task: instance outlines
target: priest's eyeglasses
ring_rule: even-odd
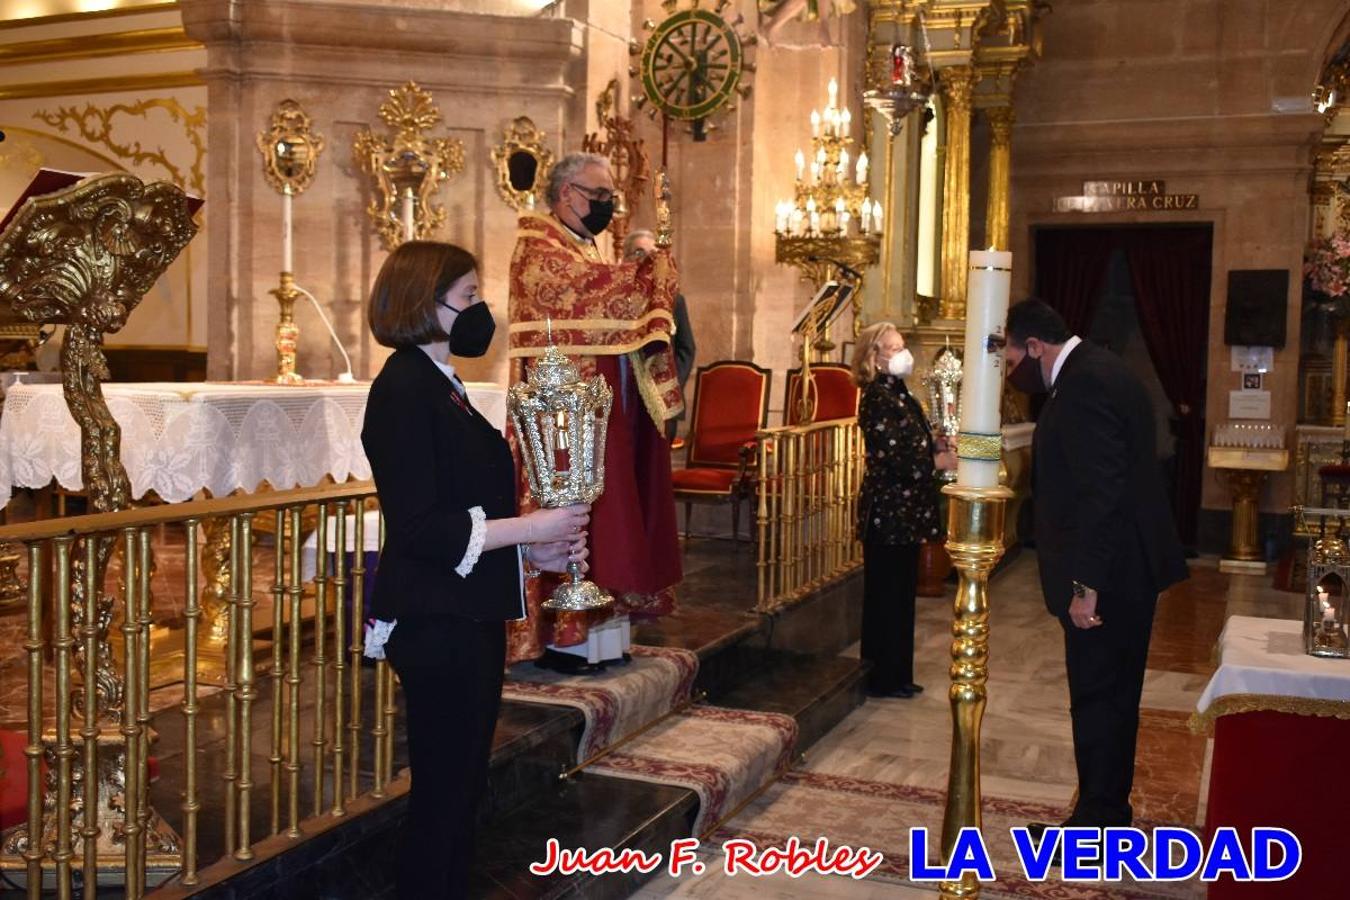
[[[589,199],[598,202],[609,202],[613,200],[615,196],[615,192],[602,188],[594,188],[574,183],[568,183]]]

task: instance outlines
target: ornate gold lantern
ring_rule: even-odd
[[[519,441],[522,459],[531,492],[542,507],[551,508],[593,503],[604,491],[604,450],[608,418],[612,404],[612,391],[601,376],[583,380],[576,366],[552,345],[550,329],[550,344],[528,378],[509,389],[508,406]],[[582,578],[578,562],[568,563],[569,580],[558,586],[551,598],[542,604],[546,610],[583,611],[609,607],[613,599],[598,586]]]
[[[930,371],[925,380],[929,395],[929,420],[935,434],[953,441],[959,430],[960,408],[960,386],[962,378],[962,361],[958,351],[947,346],[937,352]],[[955,471],[942,472],[942,479],[947,482],[955,479]]]
[[[1340,534],[1326,535],[1326,519],[1322,518],[1321,535],[1310,541],[1304,629],[1305,652],[1316,657],[1350,658],[1350,640],[1346,628],[1346,616],[1350,609],[1350,551]],[[1302,508],[1294,507],[1296,522],[1306,530]]]

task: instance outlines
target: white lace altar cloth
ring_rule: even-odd
[[[253,491],[265,483],[276,489],[313,486],[329,475],[337,482],[370,478],[370,469],[359,440],[370,383],[342,384],[324,382],[297,386],[281,386],[256,383],[110,383],[102,387],[110,411],[122,430],[122,458],[136,499],[153,492],[165,502],[185,502],[204,489],[217,498],[238,490]],[[14,488],[44,488],[54,480],[67,490],[82,490],[79,429],[68,410],[59,384],[20,384],[6,391],[0,423],[0,506],[8,502]],[[506,391],[492,383],[468,383],[470,402],[499,429],[505,426]]]

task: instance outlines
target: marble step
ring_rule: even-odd
[[[689,835],[698,802],[696,794],[688,789],[584,773],[555,786],[515,812],[499,818],[477,834],[476,859],[470,887],[470,897],[542,900],[566,896],[602,900],[626,898],[651,876],[638,873],[597,875],[586,873],[533,875],[528,866],[544,859],[549,838],[558,838],[563,849],[610,847],[666,855],[673,840]]]
[[[754,677],[723,693],[710,697],[709,702],[718,706],[780,713],[793,716],[799,727],[797,751],[803,751],[812,745],[865,701],[865,669],[860,660],[838,656],[810,655],[779,651],[760,651],[748,655],[753,657]]]

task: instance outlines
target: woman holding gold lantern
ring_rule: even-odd
[[[862,391],[857,419],[866,449],[866,468],[858,503],[857,538],[864,544],[864,590],[861,655],[870,665],[868,689],[872,696],[910,698],[924,689],[912,678],[919,544],[940,537],[936,470],[956,468],[954,453],[935,442],[920,404],[910,393],[904,380],[913,372],[914,360],[895,324],[881,321],[864,329],[857,339],[852,366],[854,381]]]
[[[524,617],[523,579],[539,570],[564,572],[570,559],[585,560],[589,506],[544,509],[518,517],[513,458],[504,436],[474,409],[448,358],[483,356],[495,330],[490,308],[478,296],[477,262],[469,252],[449,244],[415,241],[401,244],[384,263],[373,288],[368,318],[375,340],[395,350],[371,386],[362,434],[386,525],[366,639],[366,655],[391,661],[403,689],[412,784],[397,884],[401,899],[466,897],[475,808],[485,786],[505,663],[505,622]]]

